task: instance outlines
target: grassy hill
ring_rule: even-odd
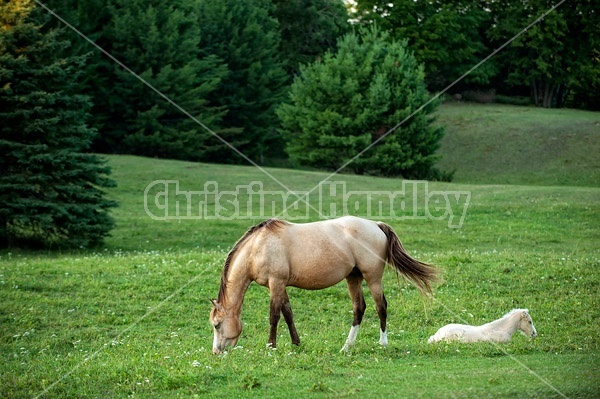
[[[600,186],[600,113],[568,109],[547,109],[494,104],[488,105],[465,103],[446,103],[439,109],[437,122],[446,126],[447,133],[441,144],[439,168],[446,171],[456,170],[454,181],[460,183],[556,185],[581,186]]]

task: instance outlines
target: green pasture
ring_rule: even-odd
[[[354,350],[339,354],[352,322],[351,305],[344,282],[321,292],[288,289],[302,346],[291,346],[286,325],[281,321],[277,350],[267,349],[269,300],[267,289],[252,284],[246,296],[242,316],[244,329],[238,347],[221,356],[211,355],[212,329],[208,322],[209,300],[217,295],[222,265],[230,246],[252,225],[268,217],[246,188],[253,182],[271,193],[282,190],[278,183],[254,167],[200,164],[125,156],[109,156],[117,186],[109,195],[121,204],[114,212],[117,226],[103,248],[93,250],[33,252],[14,250],[0,253],[0,397],[86,398],[305,397],[495,398],[597,398],[600,391],[599,309],[600,231],[600,187],[583,177],[572,185],[554,179],[552,170],[535,181],[514,185],[482,167],[492,184],[470,179],[462,164],[456,183],[413,182],[364,176],[342,175],[332,176],[336,192],[315,190],[307,196],[309,221],[343,210],[343,195],[352,192],[395,192],[394,201],[386,203],[380,194],[368,209],[367,196],[356,195],[348,212],[391,223],[411,255],[444,269],[443,281],[435,287],[433,300],[421,297],[415,288],[401,281],[389,270],[384,281],[388,304],[389,348],[378,347],[379,325],[373,301],[365,290],[368,308]],[[517,306],[529,309],[540,336],[534,341],[518,334],[507,344],[427,344],[427,338],[443,325],[453,322],[480,324],[496,319]],[[207,182],[217,182],[221,191],[237,192],[238,210],[233,202],[222,203],[221,215],[238,215],[230,220],[197,217],[186,220],[154,220],[164,215],[186,215],[189,191],[192,217],[201,205],[214,215],[216,198],[201,196]],[[294,191],[307,193],[329,174],[271,168],[265,171]],[[179,193],[169,186],[168,193],[153,181],[179,181]],[[290,218],[301,217],[306,205],[297,204],[286,211]],[[456,225],[463,209],[466,215],[459,226],[449,227],[451,215]],[[393,220],[384,220],[391,207],[398,216]],[[597,176],[596,166],[589,164],[590,174]],[[285,207],[275,200],[276,213]]]
[[[497,183],[540,185],[600,186],[600,139],[600,113],[569,109],[550,109],[505,105],[486,105],[470,103],[448,103],[439,108],[437,121],[446,127],[446,134],[441,143],[439,168],[446,171],[456,170],[454,181],[486,184]]]

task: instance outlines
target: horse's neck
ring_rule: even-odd
[[[502,318],[486,324],[481,326],[489,331],[502,331],[507,333],[511,335],[515,333],[519,324],[512,319],[519,315],[511,314],[513,315],[508,315]]]
[[[252,280],[251,280],[243,266],[236,264],[231,269],[228,276],[223,301],[223,306],[230,312],[238,315],[240,314],[245,294]]]

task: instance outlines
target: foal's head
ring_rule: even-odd
[[[219,303],[215,301],[212,301],[213,305],[209,318],[214,330],[213,349],[212,348],[213,353],[218,354],[220,353],[228,347],[236,345],[242,330],[242,327],[240,315],[233,315],[229,312]]]
[[[518,328],[523,334],[532,338],[537,337],[537,332],[534,325],[531,317],[528,310],[520,310],[520,316],[519,321]]]

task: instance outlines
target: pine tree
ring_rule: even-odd
[[[222,136],[226,136],[229,132],[221,127],[221,119],[226,109],[209,104],[219,83],[227,75],[227,68],[223,61],[211,54],[199,54],[200,31],[198,23],[198,0],[155,1],[137,0],[80,1],[72,0],[47,0],[52,9],[69,20],[94,42],[191,115]],[[122,153],[191,160],[207,160],[214,149],[222,144],[209,132],[156,92],[77,35],[71,33],[75,52],[90,55],[81,84],[94,101],[92,124],[100,131],[92,146],[95,151],[106,153]]]
[[[290,103],[279,106],[278,113],[288,143],[287,150],[292,160],[302,165],[336,170],[351,161],[347,166],[356,173],[369,173],[390,176],[401,175],[407,178],[433,178],[434,153],[443,134],[443,129],[432,127],[430,114],[436,108],[433,102],[410,118],[398,129],[384,137],[387,132],[427,102],[430,97],[425,87],[423,68],[416,62],[415,58],[406,48],[406,43],[392,41],[375,27],[361,29],[358,34],[348,34],[339,41],[337,53],[326,53],[323,60],[302,67],[300,76],[295,79],[290,91]],[[358,158],[352,159],[371,144],[375,145]]]
[[[113,0],[109,6],[110,22],[103,29],[102,36],[106,45],[105,49],[186,111],[217,132],[222,110],[208,106],[208,97],[213,93],[226,71],[225,65],[215,56],[198,57],[198,45],[200,34],[197,23],[195,4],[189,1],[151,2],[144,0]],[[105,65],[103,74],[105,81],[98,89],[96,97],[109,116],[102,128],[101,149],[112,146],[120,152],[134,153],[140,155],[193,160],[203,160],[212,135],[191,119],[129,73],[115,64],[112,60],[102,59]]]
[[[61,40],[61,31],[44,27],[49,15],[28,0],[1,0],[0,8],[0,171],[0,246],[27,244],[47,246],[87,246],[99,243],[114,225],[108,211],[117,204],[106,199],[103,189],[115,185],[108,177],[110,171],[103,160],[86,152],[95,133],[86,123],[90,106],[89,98],[75,91],[84,61],[83,57],[66,57],[60,56],[69,45],[68,41]]]
[[[277,120],[274,109],[284,99],[285,91],[286,75],[279,57],[280,34],[277,20],[271,16],[274,6],[270,0],[253,0],[249,1],[229,0],[200,0],[199,24],[201,28],[201,38],[200,49],[203,54],[213,54],[224,60],[227,65],[229,73],[221,82],[213,97],[213,103],[228,110],[223,119],[223,126],[230,129],[231,134],[224,137],[243,153],[259,162],[265,157],[277,156],[277,150],[281,148],[281,142],[274,128]],[[214,153],[214,160],[221,162],[244,162],[228,148]]]

